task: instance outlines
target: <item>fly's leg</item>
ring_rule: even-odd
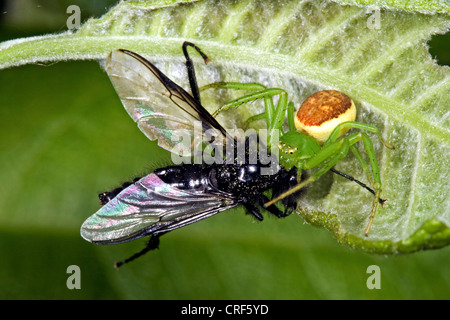
[[[114,266],[118,270],[122,265],[130,262],[140,257],[150,251],[156,249],[158,249],[160,243],[159,239],[162,234],[157,234],[159,235],[152,235],[148,241],[146,247],[140,251],[128,258],[124,260],[115,263]]]
[[[296,202],[291,206],[286,206],[285,204],[285,208],[284,212],[280,210],[275,206],[271,206],[266,208],[264,208],[272,214],[279,218],[281,218],[289,216],[296,207]],[[265,202],[267,202],[270,200],[265,196],[263,195],[260,200],[261,200],[259,204],[263,206]]]
[[[194,66],[192,61],[188,53],[187,48],[189,46],[193,48],[201,55],[204,60],[206,64],[210,61],[206,54],[203,53],[201,49],[194,44],[190,42],[185,41],[182,46],[183,53],[185,57],[186,61],[186,65],[188,76],[189,84],[190,82],[191,91],[193,98],[201,105],[199,90],[197,83]]]
[[[338,175],[356,183],[367,190],[374,195],[375,195],[375,191],[371,188],[367,186],[367,185],[356,179],[351,176],[348,175],[333,168],[331,168],[330,171]],[[378,201],[383,207],[384,205],[387,200],[379,198]]]
[[[254,206],[255,205],[249,203],[245,203],[244,206],[248,211],[251,214],[258,220],[261,221],[263,221],[263,217],[261,213],[258,208]]]

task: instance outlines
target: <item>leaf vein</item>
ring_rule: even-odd
[[[311,35],[308,40],[295,54],[295,59],[310,60],[315,55],[317,51],[324,47],[326,43],[336,36],[340,32],[345,29],[346,25],[350,24],[352,21],[361,16],[362,11],[358,9],[355,13],[348,15],[342,12],[332,21],[328,23],[326,27],[324,27],[316,33]]]
[[[410,190],[407,205],[406,211],[403,215],[407,218],[404,224],[404,229],[402,233],[402,238],[406,238],[410,235],[408,233],[410,229],[410,225],[412,220],[412,216],[414,213],[413,207],[415,202],[415,187],[418,173],[419,169],[420,158],[422,149],[422,138],[419,134],[418,137],[417,142],[413,165],[411,170],[412,174],[410,182]]]

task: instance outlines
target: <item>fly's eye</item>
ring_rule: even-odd
[[[218,187],[217,175],[217,171],[214,169],[212,169],[209,174],[209,180],[211,184],[214,188],[218,188],[219,186]]]
[[[342,122],[353,121],[356,119],[356,108],[352,100],[346,95],[341,92],[333,90],[326,90],[317,92],[308,97],[302,104],[298,110],[294,120],[297,131],[302,132],[316,139],[321,145],[325,142],[333,130]],[[348,130],[342,130],[340,135],[344,134]]]

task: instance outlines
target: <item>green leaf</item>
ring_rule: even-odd
[[[285,219],[266,218],[263,223],[254,223],[242,210],[231,210],[163,237],[160,249],[117,271],[112,268],[112,263],[142,249],[145,241],[136,241],[118,246],[96,246],[80,238],[79,227],[85,219],[99,208],[95,194],[170,163],[170,156],[148,141],[127,116],[107,77],[94,62],[58,63],[44,68],[35,65],[0,71],[0,283],[2,284],[1,299],[147,298],[147,299],[447,299],[450,285],[448,276],[448,248],[388,258],[360,252],[403,252],[448,245],[448,68],[435,66],[422,44],[435,32],[446,32],[448,17],[437,12],[444,1],[422,1],[429,16],[415,13],[406,7],[419,1],[394,1],[399,10],[382,9],[381,30],[366,30],[364,26],[372,11],[366,14],[364,7],[340,6],[336,2],[285,3],[286,9],[251,2],[199,2],[157,8],[150,2],[129,2],[120,5],[121,11],[114,11],[83,26],[78,33],[14,41],[0,45],[0,60],[3,67],[40,61],[105,58],[111,48],[126,47],[160,61],[159,66],[178,83],[187,86],[180,45],[186,39],[197,42],[214,61],[205,68],[198,58],[201,85],[214,80],[256,80],[287,89],[297,104],[309,93],[326,87],[348,92],[362,110],[359,120],[384,128],[383,134],[398,148],[387,154],[378,144],[379,158],[383,169],[384,195],[390,206],[378,212],[376,230],[366,239],[361,236],[372,198],[352,184],[330,175],[316,184],[301,205],[311,210],[302,212],[309,223],[324,226],[336,234],[339,241],[362,250],[350,250],[337,244],[327,231],[303,224],[303,220],[293,215]],[[75,264],[81,267],[81,290],[67,290],[67,266]],[[368,265],[378,265],[381,270],[381,290],[370,290],[366,286]],[[214,92],[203,98],[212,111],[222,101],[233,96]],[[365,176],[350,157],[339,168],[363,180]],[[364,78],[362,66],[370,67],[371,61],[378,61],[379,70]],[[310,55],[296,56],[291,53],[308,44]],[[254,104],[237,110],[251,115],[260,105]],[[410,45],[401,46],[402,39],[408,39]],[[422,95],[421,105],[412,103]],[[278,40],[262,43],[272,36]],[[326,27],[337,20],[343,23]],[[390,52],[382,59],[379,53]]]
[[[437,65],[430,57],[425,44],[433,34],[445,33],[450,25],[448,4],[438,1],[395,2],[396,6],[392,8],[389,1],[370,2],[384,7],[364,7],[369,1],[355,1],[355,5],[343,5],[330,1],[285,1],[268,5],[263,2],[248,0],[244,1],[152,2],[122,2],[103,17],[89,20],[77,31],[32,38],[8,41],[0,45],[0,67],[5,68],[30,63],[82,59],[104,59],[111,49],[124,48],[138,52],[159,63],[160,69],[181,85],[187,86],[180,44],[185,40],[195,41],[213,60],[208,66],[198,64],[199,84],[217,81],[258,81],[272,87],[285,88],[296,105],[314,91],[331,88],[343,91],[354,99],[359,109],[358,121],[377,126],[396,150],[387,150],[373,137],[382,172],[383,198],[389,199],[386,207],[378,211],[370,236],[366,239],[363,234],[372,202],[371,196],[357,186],[340,178],[328,176],[314,186],[301,202],[299,214],[309,223],[329,229],[340,242],[369,252],[384,253],[408,252],[445,246],[450,242],[449,178],[450,168],[449,68]],[[241,120],[261,110],[261,104],[255,103],[218,118],[228,127],[243,125]],[[212,110],[233,97],[234,93],[207,93],[203,101],[206,107]],[[350,156],[339,164],[338,169],[364,181],[364,176],[355,159]],[[68,125],[62,120],[43,130],[44,144],[63,131]],[[42,150],[29,149],[39,155]],[[341,1],[345,4],[353,4],[353,1]]]
[[[283,219],[266,216],[264,222],[258,223],[242,210],[230,210],[162,237],[159,249],[116,271],[112,262],[128,257],[144,247],[146,239],[113,246],[98,246],[81,239],[79,229],[84,220],[99,208],[97,193],[115,188],[125,181],[170,164],[170,156],[145,138],[125,112],[106,75],[95,62],[68,62],[45,67],[34,65],[0,71],[0,147],[0,182],[0,278],[2,299],[330,299],[446,299],[449,295],[448,258],[450,247],[394,257],[371,255],[339,245],[326,230],[311,227],[296,215]],[[66,268],[75,264],[81,268],[81,290],[68,290]],[[369,290],[366,286],[369,265],[378,265],[381,270],[381,290]]]

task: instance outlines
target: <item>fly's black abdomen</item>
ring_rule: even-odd
[[[166,183],[178,189],[192,189],[200,191],[206,191],[211,184],[209,181],[210,173],[213,167],[196,164],[185,164],[178,166],[170,166],[163,168],[157,169],[153,172]],[[119,187],[107,192],[100,193],[98,196],[102,205],[104,205],[116,197],[121,192],[128,187],[141,179],[141,177],[137,177],[131,182],[125,182]]]
[[[272,175],[265,175],[261,173],[261,164],[213,164],[209,165],[203,164],[186,164],[178,166],[171,166],[153,171],[161,180],[170,185],[179,189],[187,189],[208,192],[220,192],[229,194],[240,202],[252,201],[256,197],[262,192],[272,188],[280,179],[282,171]]]
[[[171,166],[155,170],[154,173],[159,177],[166,183],[180,189],[190,189],[201,190],[206,191],[210,186],[209,177],[212,167],[204,165],[194,164],[186,164],[182,165],[176,166]]]

